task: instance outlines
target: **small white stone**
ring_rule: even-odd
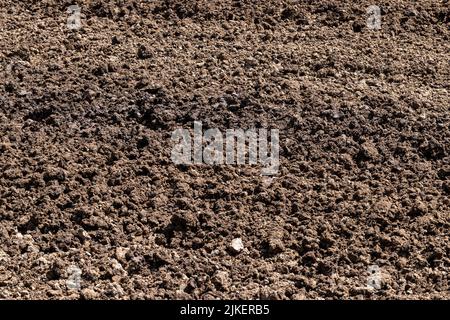
[[[244,246],[241,238],[236,238],[232,240],[230,245],[230,249],[236,253],[237,253],[241,252],[244,248]]]
[[[83,240],[87,240],[91,239],[91,238],[87,231],[83,230],[84,229],[80,229],[78,230],[78,234],[82,239]]]

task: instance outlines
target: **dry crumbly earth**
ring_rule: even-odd
[[[450,152],[449,55],[450,3],[446,0],[401,1],[273,0],[224,0],[80,1],[82,30],[67,29],[67,8],[76,1],[36,0],[20,1],[0,0],[0,298],[13,299],[358,299],[449,299]],[[261,176],[259,166],[175,166],[170,159],[172,130],[192,127],[194,120],[202,121],[205,128],[263,128],[280,130],[280,172],[270,180]],[[382,8],[382,30],[376,31],[366,28],[366,7],[375,4]],[[368,266],[379,265],[382,275],[382,288],[374,292],[366,288]],[[67,285],[74,265],[82,271],[80,291]],[[228,250],[232,239],[241,237],[245,249],[236,255]]]

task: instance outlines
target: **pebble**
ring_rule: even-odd
[[[238,253],[242,251],[244,248],[244,246],[241,238],[236,238],[231,241],[230,248],[234,253]]]
[[[86,240],[92,239],[91,238],[87,231],[83,230],[84,229],[79,229],[78,231],[78,235],[81,239],[85,241]]]

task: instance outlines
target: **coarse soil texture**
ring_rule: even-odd
[[[272,0],[153,0],[79,1],[81,29],[72,29],[66,24],[75,1],[35,0],[20,1],[0,0],[0,299],[378,299],[449,299],[450,150],[449,63],[449,2],[441,0],[404,1]],[[176,165],[171,161],[172,132],[178,128],[192,129],[194,121],[201,121],[205,129],[278,129],[280,134],[280,173],[264,178],[258,165]],[[366,22],[370,5],[380,6],[381,30],[372,30]],[[240,237],[244,249],[233,251],[229,243]],[[380,287],[367,286],[370,278],[377,277]],[[377,266],[376,274],[370,274],[371,266]]]

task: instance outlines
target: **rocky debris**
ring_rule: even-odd
[[[229,246],[229,250],[233,253],[236,254],[240,253],[244,248],[243,242],[241,238],[236,238],[232,240]]]

